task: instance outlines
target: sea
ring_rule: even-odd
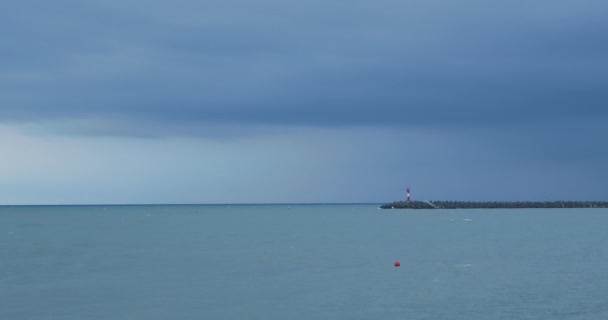
[[[282,205],[139,205],[115,206],[0,206],[0,319],[13,320],[62,319],[211,319],[329,319],[336,320],[369,319],[608,319],[608,209],[497,209],[441,210],[379,210],[378,204]]]

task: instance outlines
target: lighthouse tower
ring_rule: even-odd
[[[407,195],[406,201],[409,202],[410,202],[410,189],[409,187],[406,189]]]

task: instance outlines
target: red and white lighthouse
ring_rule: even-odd
[[[410,190],[409,186],[406,190],[407,194],[407,199],[406,197],[407,202],[410,202]]]

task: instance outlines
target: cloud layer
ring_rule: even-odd
[[[603,0],[563,1],[409,1],[381,0],[375,1],[195,0],[7,1],[0,7],[0,101],[1,203],[264,202],[357,202],[395,200],[407,183],[426,198],[486,200],[552,200],[562,198],[602,200],[608,179],[608,43],[608,2]]]
[[[606,117],[608,70],[608,4],[602,1],[535,2],[439,1],[336,1],[328,3],[324,1],[238,1],[113,1],[81,2],[64,0],[51,3],[40,1],[13,1],[2,12],[0,27],[11,32],[2,40],[0,117],[6,121],[97,119],[106,123],[142,122],[155,134],[172,134],[176,127],[198,126],[203,124],[341,126],[346,125],[437,126],[544,122],[575,117]],[[108,125],[109,135],[115,126]]]

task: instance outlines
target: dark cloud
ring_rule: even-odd
[[[56,1],[9,0],[0,3],[0,121],[2,152],[9,160],[3,174],[8,198],[20,182],[26,190],[43,190],[52,196],[58,187],[57,180],[65,179],[65,198],[84,201],[72,190],[82,176],[92,175],[81,188],[96,197],[96,185],[106,185],[109,198],[139,193],[143,202],[164,200],[189,202],[214,193],[205,201],[388,201],[401,196],[406,182],[420,197],[470,200],[602,199],[608,180],[608,84],[608,1],[550,1],[425,0],[405,1],[186,0]],[[28,131],[28,137],[10,133],[14,127]],[[116,189],[116,177],[122,178],[123,189]],[[38,204],[41,192],[34,192],[31,199]],[[254,191],[252,198],[233,198]],[[201,191],[199,184],[205,182],[209,187]],[[90,169],[93,162],[100,171]]]
[[[175,1],[108,1],[86,2],[64,1],[9,1],[0,14],[0,28],[9,30],[0,47],[0,117],[6,121],[35,121],[91,118],[142,124],[141,131],[153,127],[155,134],[173,134],[177,127],[209,124],[342,126],[347,125],[436,126],[514,125],[527,123],[532,126],[570,119],[607,118],[608,86],[608,4],[602,1],[530,2],[468,1],[454,3],[443,1],[306,1]]]

